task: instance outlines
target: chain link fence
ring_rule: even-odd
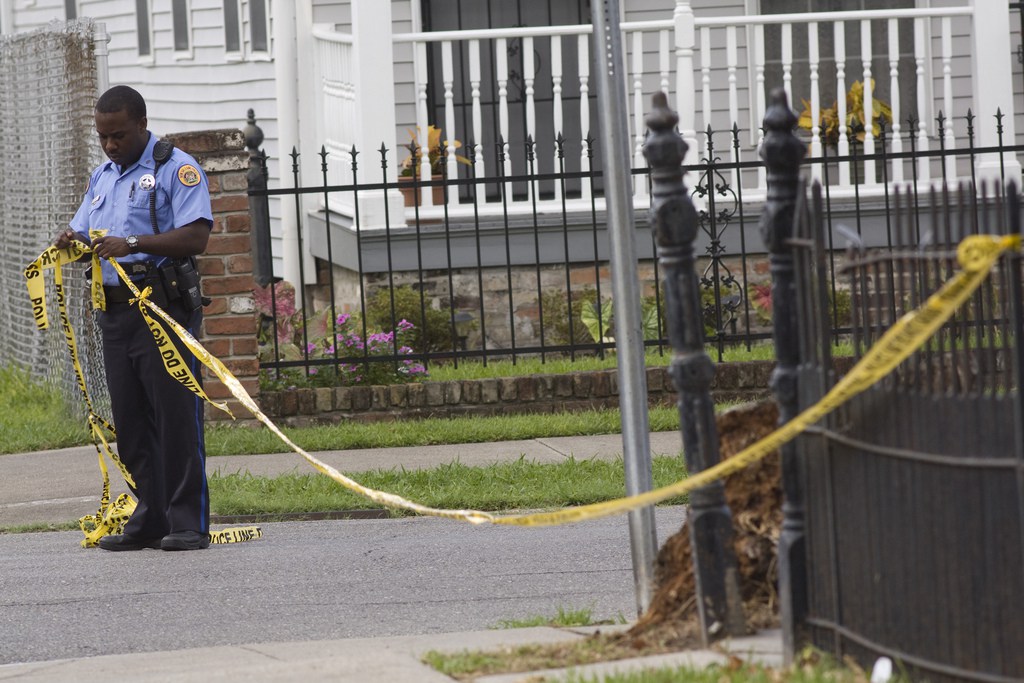
[[[35,377],[59,388],[72,408],[82,407],[73,370],[60,327],[51,273],[46,274],[51,330],[42,333],[36,329],[22,270],[48,245],[58,230],[67,225],[80,202],[92,168],[101,160],[101,153],[95,141],[93,113],[98,83],[94,22],[79,19],[0,39],[0,245],[0,365],[26,367]],[[64,271],[70,321],[76,334],[82,368],[95,406],[100,414],[109,415],[99,335],[88,299],[84,265],[76,264]]]

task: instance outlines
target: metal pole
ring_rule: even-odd
[[[102,22],[97,22],[94,26],[93,38],[96,63],[96,71],[97,91],[98,95],[103,94],[109,87],[109,66],[108,61],[110,36],[106,30],[106,24]]]
[[[622,47],[618,0],[602,0],[591,4],[597,80],[598,103],[608,229],[613,293],[616,310],[614,321],[619,378],[619,393],[627,495],[633,495],[650,490],[652,486],[644,347],[641,331],[640,308],[632,203],[631,160],[628,144],[630,138],[625,107],[626,101],[624,60]],[[649,506],[630,513],[628,518],[638,613],[643,613],[650,604],[653,586],[653,566],[657,545],[653,507]]]

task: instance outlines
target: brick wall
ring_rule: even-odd
[[[249,207],[247,189],[248,156],[241,130],[213,130],[175,134],[167,136],[176,146],[194,156],[208,176],[211,196],[214,223],[207,250],[198,260],[203,279],[203,293],[213,301],[204,310],[205,317],[200,341],[209,352],[219,358],[254,398],[258,396],[257,321],[252,293],[253,285]],[[211,398],[218,401],[227,399],[231,394],[209,370],[204,369],[204,388]],[[236,418],[250,418],[248,412],[232,398],[228,403]],[[230,419],[224,412],[207,407],[207,420]]]

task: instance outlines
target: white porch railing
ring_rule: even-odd
[[[686,0],[677,0],[673,16],[657,21],[623,23],[634,167],[643,167],[644,114],[655,91],[666,92],[680,114],[680,132],[691,146],[687,164],[708,156],[708,129],[715,131],[714,155],[755,162],[769,88],[783,86],[795,110],[809,102],[811,156],[821,156],[821,110],[834,92],[838,132],[829,156],[849,154],[846,94],[855,81],[864,84],[860,118],[870,121],[877,89],[887,90],[893,120],[887,131],[887,152],[900,153],[913,135],[916,149],[966,147],[966,130],[961,120],[969,108],[979,117],[973,144],[994,144],[994,133],[986,134],[998,103],[1008,119],[1003,142],[1013,144],[1012,76],[994,82],[981,52],[989,49],[979,31],[1005,39],[1007,65],[1010,58],[1005,1],[962,7],[695,18]],[[415,95],[415,125],[424,132],[430,124],[441,126],[447,146],[447,176],[467,177],[468,168],[456,161],[455,140],[471,141],[474,177],[514,176],[526,172],[526,139],[531,139],[539,170],[587,171],[589,164],[587,138],[593,124],[591,65],[598,61],[591,53],[590,25],[394,34],[394,43],[411,45]],[[360,101],[349,76],[353,38],[318,29],[314,34],[320,73],[324,140],[331,158],[344,159],[355,137],[354,122],[382,105]],[[474,207],[451,191],[447,211],[450,216],[506,210],[512,214],[529,211],[536,200],[539,211],[591,209],[591,184],[585,179],[564,198],[559,182],[540,192],[535,184],[505,184],[505,196],[478,197]],[[925,182],[942,171],[927,160],[919,161],[915,176],[903,160],[888,160],[887,178],[897,182],[914,176]],[[753,171],[729,179],[747,200],[764,197],[765,173]],[[843,162],[830,177],[834,197],[853,190],[851,164]],[[874,160],[863,167],[858,193],[879,191]],[[418,213],[429,218],[441,213],[425,187]],[[969,160],[949,158],[945,170],[948,177],[967,174]],[[874,154],[877,141],[870,125],[862,133],[862,154]],[[563,148],[573,152],[559,160],[553,141],[570,130],[576,131]],[[646,183],[634,183],[636,208],[648,205]],[[428,155],[424,154],[417,174],[426,182],[432,178]],[[941,142],[935,120],[940,111],[947,121]],[[730,131],[735,125],[741,133],[739,149],[733,147]],[[435,122],[428,108],[429,92],[439,113]],[[915,130],[907,129],[907,114],[916,112]],[[428,49],[440,64],[429,71]],[[468,97],[462,97],[457,86],[468,81]],[[777,73],[782,82],[767,83],[769,72]],[[985,23],[1001,16],[1003,25],[995,28]],[[905,92],[914,92],[914,103],[900,100]],[[880,61],[889,68],[882,74],[872,70]],[[998,4],[1004,15],[985,15]],[[538,103],[538,89],[545,91],[545,105]],[[847,42],[848,27],[860,40]],[[509,91],[513,86],[521,92],[516,102]],[[508,48],[519,48],[511,62]],[[502,140],[501,149],[486,143]],[[883,35],[884,46],[872,41]]]
[[[327,156],[327,183],[334,185],[352,184],[351,153],[357,135],[357,97],[354,73],[353,37],[317,27],[313,32],[315,55],[314,59],[316,90],[318,99],[316,103],[318,143],[322,144]]]

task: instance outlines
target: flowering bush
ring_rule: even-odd
[[[330,309],[318,311],[305,318],[302,312],[295,309],[294,288],[289,283],[282,281],[275,284],[272,298],[269,287],[254,289],[254,300],[261,317],[258,345],[259,360],[275,361],[274,322],[276,317],[276,361],[337,359],[337,364],[319,364],[304,368],[291,368],[262,371],[263,388],[287,387],[306,383],[315,386],[395,384],[413,381],[427,376],[427,370],[421,362],[411,359],[368,361],[367,358],[414,355],[411,342],[415,334],[415,326],[402,318],[393,331],[367,330],[366,339],[362,338],[362,326],[357,316],[346,313],[339,314],[332,320]]]
[[[338,357],[341,361],[350,358],[349,362],[340,362],[337,368],[337,377],[333,384],[349,385],[360,384],[372,385],[389,384],[411,381],[428,376],[427,370],[421,362],[405,358],[396,363],[392,361],[362,362],[354,359],[368,357],[407,356],[415,353],[408,343],[415,328],[413,324],[403,319],[398,322],[395,331],[369,333],[365,340],[359,334],[354,317],[347,313],[337,315],[334,339],[330,334],[307,343],[306,351],[310,359]],[[310,368],[310,374],[335,375],[332,368],[326,366],[319,369],[315,367]]]

